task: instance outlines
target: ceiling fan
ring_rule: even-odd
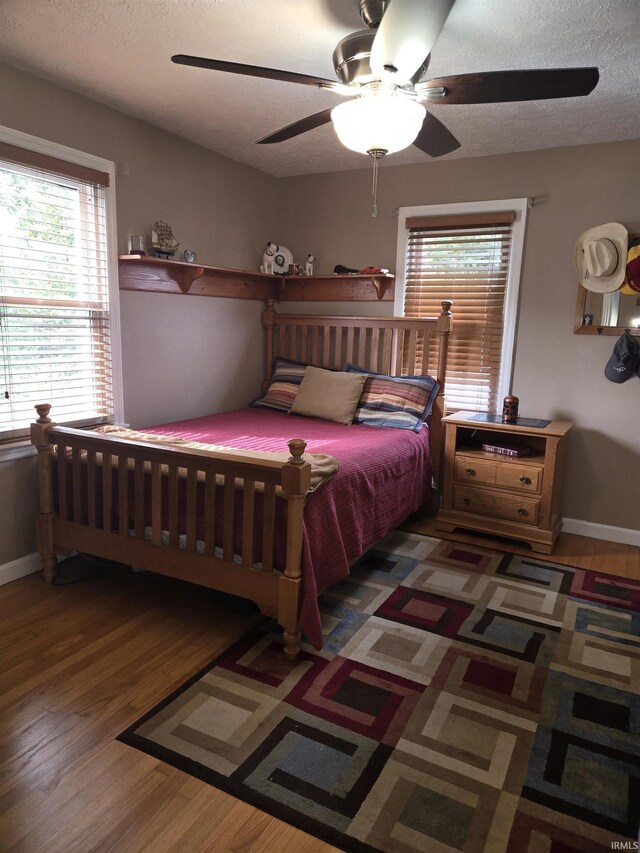
[[[445,155],[460,147],[460,141],[422,104],[476,104],[562,98],[588,95],[595,87],[600,76],[597,67],[566,68],[486,72],[456,75],[422,81],[429,63],[430,53],[454,4],[454,0],[357,0],[361,18],[369,29],[350,34],[339,42],[332,55],[338,81],[298,73],[182,54],[172,56],[173,63],[312,86],[346,96],[350,100],[301,119],[259,140],[259,144],[271,144],[287,140],[332,121],[340,141],[348,148],[369,155],[376,161],[384,155],[414,145],[433,158]]]

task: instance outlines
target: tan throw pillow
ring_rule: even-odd
[[[339,372],[308,366],[290,411],[290,413],[328,420],[351,425],[367,376],[362,374]]]

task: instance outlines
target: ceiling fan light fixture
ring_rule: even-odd
[[[402,150],[414,142],[422,126],[426,113],[423,105],[404,97],[385,93],[377,93],[375,97],[369,96],[362,96],[340,104],[331,110],[331,117],[336,134],[344,146],[359,153],[367,154],[371,151],[393,153]]]

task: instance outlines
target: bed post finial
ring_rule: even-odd
[[[289,460],[288,460],[290,464],[300,466],[306,463],[305,462],[303,455],[307,445],[307,442],[302,439],[292,439],[288,441],[288,445],[291,456]]]
[[[441,301],[442,310],[441,314],[448,316],[452,315],[451,309],[454,302],[447,300]]]
[[[50,412],[51,408],[51,404],[46,403],[34,405],[38,414],[38,418],[36,422],[40,424],[51,423],[51,420],[48,416]]]

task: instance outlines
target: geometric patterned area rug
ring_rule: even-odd
[[[640,819],[640,582],[396,530],[355,564],[350,577],[321,596],[325,645],[320,653],[305,645],[296,662],[285,660],[278,628],[268,620],[123,733],[120,739],[346,851],[508,853],[586,853],[637,848]]]

